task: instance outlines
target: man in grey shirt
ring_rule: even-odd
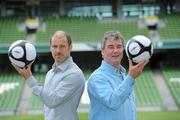
[[[70,37],[69,34],[63,31],[56,31],[53,35],[50,41],[50,48],[52,55],[54,59],[54,63],[51,70],[49,70],[46,76],[44,86],[40,86],[38,83],[36,79],[32,74],[31,69],[31,65],[33,64],[30,64],[25,68],[22,69],[13,64],[12,64],[19,73],[20,74],[24,77],[27,82],[28,86],[32,89],[33,93],[44,103],[44,108],[45,120],[78,120],[78,117],[77,110],[80,100],[81,96],[83,92],[85,83],[84,82],[84,76],[81,70],[73,61],[71,55],[70,57],[70,52],[72,48],[72,42]]]

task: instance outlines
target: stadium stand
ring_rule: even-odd
[[[16,112],[17,106],[18,108],[18,103],[19,103],[22,91],[23,85],[24,85],[24,81],[22,77],[17,75],[18,74],[10,73],[12,74],[2,73],[4,74],[0,76],[0,97],[1,95],[0,102],[0,111],[15,112]]]
[[[159,107],[159,108],[163,107],[163,101],[160,95],[156,85],[154,81],[153,74],[150,69],[148,69],[143,72],[143,73],[136,81],[135,91],[136,97],[137,106],[143,108],[141,107],[151,108],[155,108]],[[12,90],[7,91],[7,94],[1,94],[1,96],[2,96],[0,109],[3,110],[10,110],[14,111],[17,109],[24,83],[21,77],[17,74],[13,74],[11,75],[7,75],[3,77],[0,77],[1,83],[1,87],[4,82],[4,81],[12,83],[19,83],[19,84],[14,91],[13,93]],[[32,93],[31,96],[29,100],[28,101],[28,110],[42,110],[43,105]],[[37,73],[35,75],[41,84],[43,84],[45,75],[45,73]],[[88,101],[85,101],[84,104],[81,100],[80,109],[87,109],[88,107]],[[87,80],[91,72],[89,71],[85,71],[85,77]],[[13,100],[12,98],[13,96]]]
[[[180,23],[179,25],[180,21],[180,15],[178,14],[172,14],[174,15],[170,15],[164,16],[165,26],[166,27],[160,28],[159,27],[160,35],[162,40],[167,40],[171,41],[175,40],[179,40],[180,36],[179,37],[180,33],[179,29],[180,27]]]
[[[155,83],[155,79],[153,78],[153,74],[151,70],[149,69],[144,71],[143,72],[136,80],[135,89],[135,90],[137,106],[140,107],[146,106],[147,108],[148,106],[153,107],[153,106],[158,107],[156,106],[162,107],[164,103]]]
[[[0,24],[1,28],[0,35],[0,43],[3,44],[8,44],[16,40],[21,39],[25,39],[26,34],[24,33],[26,32],[21,32],[18,30],[18,26],[19,22],[20,22],[18,18],[0,18]]]
[[[180,74],[180,69],[176,68],[168,68],[164,69],[161,69],[161,71],[168,86],[178,106],[180,109],[180,91],[179,93],[180,89],[180,76],[179,72]]]
[[[98,21],[97,19],[93,18],[71,18],[61,17],[57,18],[51,17],[45,17],[44,20],[46,24],[46,28],[45,32],[39,31],[37,33],[37,43],[48,43],[50,37],[53,32],[59,29],[62,29],[68,32],[72,35],[73,40],[76,42],[93,42],[97,43],[99,39],[100,40],[103,33],[108,30],[117,30],[121,31],[125,38],[128,39],[132,36],[139,34],[148,35],[148,33],[147,29],[138,29],[137,22],[137,20],[133,20],[129,21],[128,20],[124,20],[113,22],[113,20],[109,22],[110,21]],[[27,32],[18,30],[18,25],[21,23],[19,22],[23,19],[13,18],[0,18],[1,31],[0,34],[0,43],[3,44],[8,44],[18,39],[26,39],[26,33]],[[180,37],[179,29],[180,15],[177,14],[177,15],[170,16],[172,15],[166,16],[164,17],[165,25],[166,26],[159,29],[161,38],[163,40],[178,40]],[[95,25],[98,29],[94,28]]]

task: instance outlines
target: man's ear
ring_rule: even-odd
[[[103,58],[104,55],[104,51],[105,50],[101,49],[101,54]]]
[[[52,52],[52,48],[50,43],[49,50],[50,48],[50,52]]]
[[[68,47],[70,47],[70,50],[72,50],[72,44]]]

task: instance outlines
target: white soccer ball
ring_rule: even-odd
[[[22,68],[26,67],[29,64],[33,62],[34,62],[34,61],[36,57],[36,51],[35,46],[30,43],[30,42],[23,40],[18,40],[14,42],[14,44],[13,42],[9,48],[8,52],[9,60],[14,64]]]
[[[133,63],[136,64],[144,60],[146,60],[150,59],[153,53],[153,47],[152,43],[150,39],[142,35],[137,35],[133,37],[127,42],[125,50],[126,52],[127,57],[131,60],[132,60]]]

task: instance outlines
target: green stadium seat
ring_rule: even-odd
[[[165,81],[169,88],[179,108],[180,108],[180,76],[179,72],[180,74],[180,69],[176,68],[164,68],[166,69],[161,69],[162,74],[164,77]]]
[[[137,106],[140,107],[146,107],[150,106],[151,107],[155,106],[155,107],[159,106],[157,107],[162,107],[163,105],[163,101],[158,90],[154,80],[153,77],[153,72],[152,74],[151,70],[146,70],[144,71],[143,71],[141,75],[136,79],[135,90]]]

